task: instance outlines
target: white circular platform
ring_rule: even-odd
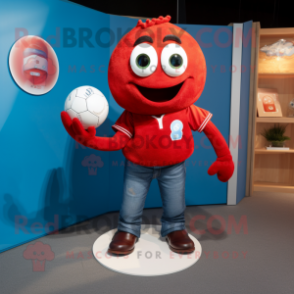
[[[179,254],[172,252],[169,248],[165,238],[160,237],[160,226],[142,225],[141,236],[139,240],[135,245],[135,249],[131,254],[124,256],[112,255],[107,253],[107,250],[116,229],[111,230],[103,234],[94,242],[93,249],[93,253],[98,262],[107,268],[116,272],[132,275],[141,276],[156,276],[174,273],[181,271],[191,266],[196,263],[201,255],[202,251],[201,245],[197,239],[189,234],[190,238],[194,241],[195,247],[195,251],[191,254]]]

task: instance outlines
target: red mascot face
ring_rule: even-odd
[[[110,89],[114,98],[119,105],[130,112],[147,115],[156,115],[174,112],[184,109],[191,105],[198,99],[202,92],[205,84],[206,74],[206,65],[203,53],[195,39],[185,31],[169,22],[170,16],[155,19],[147,20],[145,24],[139,21],[136,27],[123,37],[116,47],[112,54],[109,65],[108,78]]]

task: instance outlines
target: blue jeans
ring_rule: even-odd
[[[186,207],[185,202],[185,186],[186,168],[184,162],[170,166],[160,167],[146,167],[135,164],[126,160],[124,178],[124,189],[123,200],[119,218],[118,230],[131,233],[139,237],[142,219],[142,214],[146,198],[152,179],[157,178],[160,190],[163,206],[163,214],[161,219],[162,225],[161,234],[163,237],[173,231],[185,229],[185,225],[184,212]]]

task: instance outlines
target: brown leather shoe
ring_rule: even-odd
[[[179,253],[192,253],[195,249],[194,243],[190,238],[187,233],[186,230],[177,230],[179,231],[174,231],[168,234],[166,238],[170,249],[174,252]]]
[[[134,246],[138,238],[134,235],[133,234],[121,231],[117,231],[113,237],[108,249],[108,252],[114,254],[124,255],[132,253],[134,250],[135,246]]]

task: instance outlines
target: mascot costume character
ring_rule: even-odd
[[[116,134],[110,138],[95,136],[96,132],[95,127],[89,127],[86,131],[82,126],[81,122],[76,118],[72,120],[66,112],[61,113],[63,124],[70,136],[83,145],[98,150],[109,151],[122,150],[127,162],[125,166],[123,199],[119,219],[118,229],[109,246],[108,252],[122,255],[131,253],[140,235],[140,229],[145,199],[152,179],[157,178],[163,203],[163,210],[161,235],[165,237],[171,250],[177,253],[192,253],[195,248],[185,229],[185,160],[194,152],[194,143],[192,135],[192,131],[204,132],[214,148],[217,158],[207,171],[209,175],[216,175],[220,181],[225,182],[229,180],[234,170],[234,164],[227,143],[217,128],[211,121],[212,114],[208,111],[198,107],[194,104],[200,96],[204,88],[206,77],[206,63],[202,50],[194,38],[185,31],[169,22],[170,16],[149,20],[144,23],[140,20],[136,26],[119,41],[110,58],[108,76],[109,86],[112,94],[117,103],[125,110],[112,127]]]

